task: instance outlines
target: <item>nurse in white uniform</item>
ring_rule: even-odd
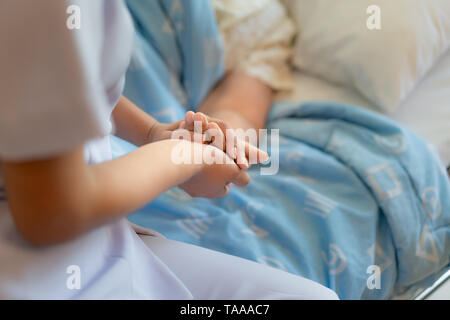
[[[227,181],[242,185],[248,182],[248,176],[236,166],[175,165],[170,162],[170,151],[177,142],[147,135],[152,127],[171,129],[158,124],[121,95],[124,84],[124,76],[130,58],[133,35],[132,24],[124,3],[117,0],[41,1],[1,0],[0,6],[0,152],[0,299],[336,299],[336,293],[313,282],[273,268],[242,259],[166,239],[160,236],[138,236],[124,217],[171,187],[184,183],[185,188],[194,188],[199,181],[218,196],[223,195]],[[112,132],[111,117],[115,120],[117,134],[140,146],[138,150],[120,159],[112,160],[108,136]],[[67,28],[67,7],[77,5],[82,15],[80,29]]]

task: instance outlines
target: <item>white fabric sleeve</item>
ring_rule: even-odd
[[[100,66],[103,42],[103,1],[92,1],[83,7],[81,28],[70,30],[67,26],[67,20],[70,15],[67,10],[70,5],[87,1],[49,0],[30,1],[24,0],[1,0],[0,5],[0,42],[2,47],[0,54],[0,158],[7,160],[29,160],[44,157],[63,152],[77,146],[90,139],[106,135],[111,129],[109,118],[111,110],[108,104],[105,90],[100,74]]]
[[[251,0],[247,1],[233,0],[211,0],[215,10],[225,47],[226,55],[226,71],[239,70],[257,78],[276,90],[290,90],[293,86],[291,68],[289,64],[292,54],[292,42],[296,29],[293,22],[288,16],[285,8],[279,0]]]

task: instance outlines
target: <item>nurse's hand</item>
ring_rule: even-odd
[[[147,139],[146,143],[152,143],[164,140],[172,139],[174,131],[175,131],[179,128],[182,121],[180,121],[173,123],[168,124],[159,122],[155,121],[148,133]]]
[[[195,114],[200,118],[195,118],[195,121],[199,121],[199,131],[200,135],[199,139],[195,139],[194,131],[194,113],[190,111],[186,113],[185,121],[183,120],[168,124],[159,122],[154,120],[148,133],[147,138],[145,144],[152,143],[164,140],[177,139],[178,136],[184,140],[188,140],[194,142],[205,144],[209,144],[211,143],[210,139],[207,139],[205,134],[207,129],[211,128],[212,123],[208,124],[207,116],[199,113]],[[185,129],[189,131],[189,135],[187,137],[176,132],[181,129]],[[186,126],[186,119],[192,119],[192,125]],[[215,122],[213,128],[222,131]],[[224,146],[220,146],[220,149],[224,150]],[[225,123],[221,124],[221,125],[225,126]],[[222,128],[225,130],[226,126]]]
[[[220,149],[210,146],[203,146],[202,148],[203,152],[208,152],[212,159],[214,160],[212,164],[204,164],[201,170],[195,175],[183,183],[178,186],[193,197],[218,198],[226,196],[230,190],[233,183],[239,186],[246,186],[250,181],[250,177],[247,172],[238,167],[235,162],[222,151]]]
[[[225,133],[225,130],[230,127],[224,122],[219,120],[215,121],[212,119],[201,113],[195,113],[189,110],[186,114],[185,119],[183,120],[167,124],[158,122],[155,119],[148,133],[147,143],[151,143],[163,140],[172,139],[177,135],[175,132],[180,129],[185,129],[189,131],[189,137],[183,136],[183,140],[188,140],[194,143],[194,133],[196,132],[200,133],[200,137],[196,143],[209,144],[212,142],[204,136],[206,131],[211,128],[217,129]],[[195,127],[196,130],[194,131],[194,121],[196,121],[199,125]],[[225,146],[220,145],[220,149],[225,150]]]

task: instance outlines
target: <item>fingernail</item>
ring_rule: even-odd
[[[243,166],[245,170],[249,168],[249,164],[247,160],[248,159],[243,158],[245,159],[242,161],[242,166]]]

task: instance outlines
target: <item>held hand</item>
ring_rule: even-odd
[[[226,196],[230,190],[233,183],[239,186],[246,186],[250,181],[250,177],[246,171],[242,170],[224,153],[220,149],[210,146],[203,146],[203,151],[213,154],[218,163],[209,164],[205,164],[201,171],[180,185],[178,186],[193,197],[218,198]]]
[[[235,130],[226,122],[215,118],[210,117],[200,112],[195,113],[191,111],[188,111],[185,116],[185,120],[180,123],[180,129],[185,129],[191,132],[192,136],[196,133],[201,135],[202,141],[195,141],[213,145],[223,151],[238,164],[241,169],[248,169],[251,165],[267,161],[269,155],[237,135]],[[256,132],[254,137],[257,137]]]

